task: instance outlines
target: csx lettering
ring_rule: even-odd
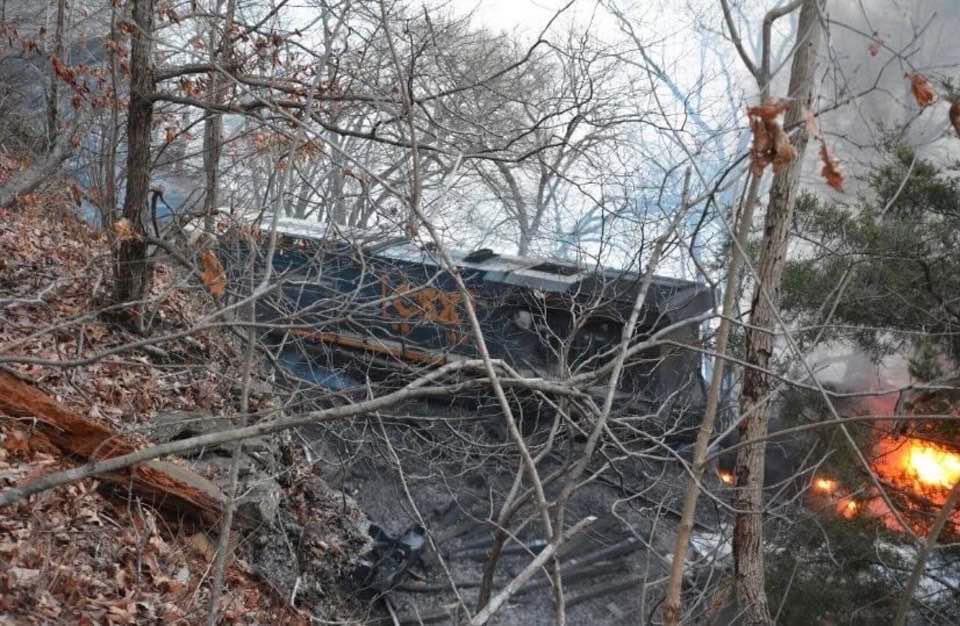
[[[444,326],[447,340],[450,345],[457,345],[465,339],[460,329],[462,322],[459,310],[463,295],[458,292],[448,292],[432,287],[417,288],[408,283],[403,283],[394,290],[394,298],[383,305],[386,318],[390,316],[389,306],[392,304],[394,314],[405,320],[422,320]],[[397,323],[398,332],[408,336],[413,330],[413,325],[408,321]],[[384,296],[386,297],[387,286],[384,282]]]

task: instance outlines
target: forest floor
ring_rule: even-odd
[[[41,192],[21,197],[11,209],[0,209],[0,357],[12,358],[2,366],[76,413],[145,446],[152,419],[167,411],[192,411],[215,416],[236,408],[240,343],[217,327],[134,349],[120,348],[145,339],[112,318],[109,306],[112,278],[110,233],[96,232],[77,216],[76,197],[68,182],[58,181]],[[0,623],[141,624],[203,623],[206,617],[217,528],[199,528],[165,515],[144,501],[106,490],[94,479],[39,493],[0,511]],[[29,418],[0,414],[0,491],[75,465],[79,459],[69,457],[39,432]],[[228,567],[221,610],[224,624],[309,624],[308,617],[294,609],[240,555]],[[171,267],[157,265],[151,294],[156,304],[140,313],[153,317],[153,334],[172,334],[191,327],[215,304],[200,280],[185,281]],[[0,183],[24,164],[0,154]],[[253,400],[269,402],[268,393]]]

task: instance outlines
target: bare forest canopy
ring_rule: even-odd
[[[955,2],[888,0],[549,0],[413,3],[401,0],[0,0],[0,558],[0,619],[41,623],[889,624],[960,623],[960,159],[960,10]]]

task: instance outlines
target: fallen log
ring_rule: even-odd
[[[136,451],[141,446],[106,426],[87,419],[66,407],[52,397],[8,370],[0,368],[0,412],[12,417],[31,420],[34,429],[71,459],[91,463]],[[101,480],[112,485],[115,492],[135,494],[160,510],[205,523],[215,523],[220,519],[225,500],[224,495],[215,484],[186,467],[158,460],[153,460],[98,476]]]

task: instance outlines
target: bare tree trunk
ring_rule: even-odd
[[[710,386],[708,390],[704,415],[694,447],[693,458],[680,522],[677,529],[670,576],[663,609],[664,623],[668,626],[676,626],[681,622],[682,614],[681,596],[684,568],[701,487],[701,481],[705,473],[709,442],[714,432],[726,363],[724,359],[727,350],[740,282],[740,271],[743,260],[742,254],[753,223],[753,215],[760,189],[761,176],[752,176],[743,202],[739,221],[733,225],[730,259],[722,309],[722,316],[717,335],[716,351],[718,356],[715,360]],[[761,55],[759,63],[749,57],[744,48],[727,0],[720,0],[727,29],[742,61],[757,83],[761,103],[770,97],[770,34],[774,21],[797,9],[798,2],[772,9],[764,16]]]
[[[48,105],[47,136],[48,150],[52,152],[57,141],[59,118],[59,85],[60,79],[56,72],[52,72]],[[66,9],[66,0],[58,0],[55,22],[54,44],[52,54],[59,62],[65,62],[64,55],[63,35]]]
[[[110,228],[116,216],[117,197],[116,182],[116,175],[117,149],[119,130],[119,104],[118,100],[119,86],[119,67],[116,46],[108,46],[108,50],[113,96],[107,121],[105,136],[102,142],[104,153],[102,169],[103,193],[100,199],[101,223],[102,228]],[[116,5],[111,4],[110,32],[109,39],[113,44],[119,44],[119,32],[117,26],[118,18]]]
[[[734,533],[735,581],[738,604],[744,612],[746,624],[772,624],[767,602],[765,587],[762,522],[765,451],[764,439],[768,433],[770,379],[767,373],[774,347],[773,325],[788,244],[789,231],[808,135],[801,123],[793,140],[798,156],[784,171],[774,177],[767,210],[756,285],[752,299],[750,322],[746,332],[746,360],[749,365],[745,370],[741,398],[741,411],[746,417],[740,427],[740,440],[761,441],[739,449],[735,471],[736,487],[734,505],[737,510]],[[789,90],[791,103],[783,122],[788,128],[801,121],[803,107],[810,107],[813,94],[817,52],[821,36],[819,0],[805,0],[800,11],[798,30],[798,45],[792,63]]]
[[[139,237],[128,238],[120,242],[115,258],[116,299],[121,302],[141,299],[147,290],[149,268],[146,257],[146,245],[142,237],[144,233],[143,216],[147,204],[150,185],[151,141],[154,81],[151,55],[154,18],[154,0],[134,0],[132,16],[136,29],[131,35],[132,43],[130,62],[131,76],[127,131],[128,152],[127,165],[127,184],[122,217],[128,220],[134,232]]]
[[[753,223],[753,216],[760,185],[760,177],[752,175],[735,232],[736,241],[731,244],[730,257],[722,307],[722,318],[718,329],[715,350],[717,357],[714,362],[710,384],[707,394],[704,416],[695,443],[691,471],[675,543],[667,594],[664,606],[664,624],[675,626],[681,622],[682,612],[681,597],[685,558],[693,528],[701,481],[705,473],[708,448],[714,429],[718,411],[726,362],[725,361],[740,282],[740,271],[743,259],[738,250],[744,249]]]
[[[219,173],[223,142],[223,122],[221,113],[210,111],[204,124],[203,147],[203,159],[205,175],[204,214],[204,229],[207,234],[212,234],[214,229],[214,213],[218,205]],[[209,38],[211,64],[232,63],[232,29],[236,4],[236,0],[228,0],[222,37],[217,37],[216,17],[211,20]],[[216,70],[210,73],[210,99],[213,104],[220,104],[224,102],[229,81]],[[222,6],[222,0],[217,0],[214,13],[218,15]]]
[[[330,212],[329,222],[338,225],[347,225],[347,213],[344,195],[345,185],[344,169],[345,165],[341,151],[341,137],[335,133],[330,133],[329,141],[333,148],[331,154],[331,166],[328,183],[329,197],[328,204]]]

